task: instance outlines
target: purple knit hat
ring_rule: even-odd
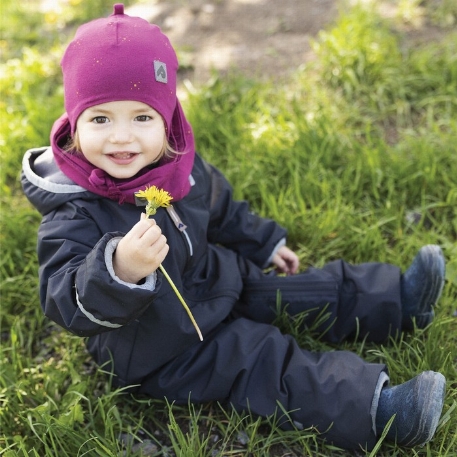
[[[191,189],[190,177],[195,155],[194,135],[176,96],[176,76],[178,64],[176,55],[168,39],[157,27],[140,18],[125,15],[123,4],[114,4],[114,12],[110,17],[95,20],[81,26],[64,54],[61,64],[64,78],[65,114],[55,122],[51,134],[51,144],[56,162],[60,169],[77,184],[94,193],[124,203],[135,203],[134,193],[146,186],[154,185],[169,192],[175,201],[184,198]],[[180,152],[172,157],[164,156],[155,168],[146,167],[129,180],[117,180],[108,175],[105,171],[94,167],[82,154],[69,154],[65,149],[69,135],[74,135],[77,119],[84,110],[94,105],[121,100],[133,100],[146,103],[160,113],[165,123],[168,141],[173,149]]]
[[[163,34],[158,26],[151,24],[142,18],[125,15],[123,4],[114,4],[114,14],[106,18],[97,19],[83,25],[77,31],[74,39],[69,45],[61,62],[63,74],[65,105],[73,134],[75,130],[77,119],[84,110],[92,106],[103,103],[122,100],[133,100],[145,103],[152,107],[162,115],[169,136],[172,129],[172,118],[177,104],[176,93],[176,76],[178,65],[176,54],[167,37]]]

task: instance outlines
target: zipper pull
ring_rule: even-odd
[[[179,231],[184,232],[187,227],[182,221],[179,216],[174,209],[172,205],[168,206],[166,209],[170,217]]]
[[[193,254],[193,248],[192,243],[186,231],[187,226],[183,223],[179,216],[174,209],[172,205],[168,206],[166,209],[170,217],[174,223],[176,227],[184,236],[188,244],[189,250],[189,254],[192,258]]]

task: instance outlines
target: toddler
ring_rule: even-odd
[[[286,230],[271,220],[252,214],[246,202],[232,200],[232,189],[222,174],[196,153],[193,133],[176,95],[177,58],[171,44],[159,28],[142,19],[125,15],[122,4],[115,4],[113,15],[81,25],[62,58],[66,112],[53,124],[50,147],[29,150],[23,160],[22,185],[27,196],[43,216],[38,235],[40,295],[43,312],[63,328],[87,339],[87,348],[97,363],[112,371],[115,386],[136,386],[133,391],[182,403],[217,401],[266,417],[283,409],[291,413],[281,426],[301,428],[315,427],[323,438],[343,448],[373,447],[392,415],[396,416],[387,438],[407,447],[427,443],[434,435],[443,406],[446,379],[439,373],[426,371],[405,383],[392,388],[385,364],[368,363],[347,350],[318,353],[301,348],[294,339],[272,325],[277,313],[277,290],[281,291],[281,304],[291,315],[308,312],[304,326],[310,325],[324,309],[330,318],[320,326],[325,340],[334,343],[356,336],[380,343],[402,331],[425,327],[433,320],[433,308],[441,293],[446,266],[439,246],[424,246],[403,275],[396,266],[382,263],[349,264],[340,259],[299,274],[298,256],[286,246]],[[153,219],[140,216],[145,208],[138,205],[134,194],[151,186],[170,193],[172,206],[158,209]],[[158,267],[162,264],[192,311],[204,337],[201,342],[174,291]],[[263,272],[270,265],[283,275]]]

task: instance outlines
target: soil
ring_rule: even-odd
[[[142,17],[160,26],[177,50],[181,68],[179,75],[181,84],[185,78],[196,87],[204,83],[211,77],[213,70],[220,74],[237,71],[246,76],[258,79],[264,78],[280,82],[287,79],[287,75],[294,72],[303,64],[314,58],[309,41],[317,37],[320,30],[330,27],[349,0],[149,0],[140,2],[126,9],[127,14]],[[400,31],[412,46],[439,40],[450,30],[428,24],[421,12],[422,7],[418,6],[413,17],[405,17]],[[398,16],[398,5],[388,1],[380,1],[377,5],[378,11],[385,17]]]
[[[181,67],[185,69],[182,74],[195,86],[205,82],[211,77],[213,69],[222,74],[229,71],[238,71],[249,77],[275,79],[282,79],[313,57],[309,39],[314,37],[337,17],[339,0],[157,0],[146,4],[140,3],[126,9],[127,14],[142,17],[160,26],[178,52]]]

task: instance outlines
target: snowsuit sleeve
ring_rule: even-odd
[[[211,182],[211,199],[210,206],[211,218],[208,231],[208,240],[213,243],[222,245],[238,253],[263,268],[268,266],[268,262],[274,250],[285,238],[287,234],[286,230],[274,221],[257,215],[250,211],[247,201],[234,201],[232,188],[223,175],[214,167],[205,162],[205,167],[209,174]]]
[[[102,234],[95,221],[79,207],[71,203],[67,203],[56,211],[44,216],[38,235],[38,254],[40,266],[40,292],[41,302],[45,315],[66,329],[80,336],[89,336],[118,328],[125,325],[142,314],[155,298],[155,275],[145,278],[144,283],[138,285],[125,283],[115,276],[110,266],[117,238],[124,235],[120,233],[110,233]]]

